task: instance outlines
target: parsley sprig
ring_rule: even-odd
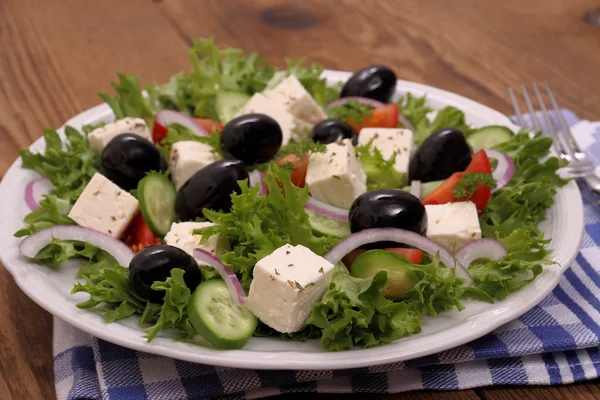
[[[331,107],[328,111],[328,114],[330,118],[340,119],[350,123],[355,123],[360,124],[364,118],[370,117],[372,113],[372,107],[365,104],[361,104],[355,100],[350,100],[343,105]]]
[[[487,187],[491,189],[496,188],[497,184],[492,175],[488,173],[468,172],[463,177],[453,188],[453,194],[457,199],[466,200],[470,199],[474,195],[476,191],[482,187]]]

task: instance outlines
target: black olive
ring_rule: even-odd
[[[151,289],[152,284],[157,281],[164,281],[171,276],[171,270],[174,268],[179,268],[185,271],[184,278],[187,287],[193,292],[199,284],[201,280],[201,273],[196,261],[192,256],[179,248],[167,245],[153,245],[155,246],[146,247],[134,256],[129,265],[129,278],[130,284],[136,294],[155,303],[162,303],[165,292]]]
[[[158,171],[162,172],[167,170],[167,162],[156,147],[149,141],[138,135],[130,133],[124,133],[113,138],[104,148],[101,154],[101,162],[105,176],[122,188],[126,190],[137,188],[138,183],[149,171]]]
[[[232,193],[242,193],[237,181],[241,180],[248,179],[248,173],[243,162],[238,160],[221,160],[213,163],[195,173],[178,191],[175,200],[175,211],[178,218],[183,221],[195,220],[198,217],[203,217],[202,210],[205,208],[213,210],[229,211],[232,205],[231,198]]]
[[[270,160],[277,152],[281,146],[283,138],[281,127],[273,118],[263,114],[247,114],[236,118],[227,123],[224,127],[221,133],[221,146],[224,152],[228,157],[238,159],[249,165],[257,163],[263,163]]]
[[[364,193],[354,200],[349,212],[351,233],[355,233],[365,229],[380,228],[397,228],[412,231],[420,234],[424,233],[427,227],[427,218],[425,209],[420,200],[408,192],[395,189],[385,189]],[[381,242],[369,245],[363,247],[367,248],[399,247],[398,243]]]
[[[464,135],[460,130],[447,128],[437,131],[429,136],[419,147],[411,158],[409,165],[408,177],[409,181],[416,180],[423,182],[428,182],[446,179],[456,172],[464,171],[471,161],[472,150],[467,143]]]
[[[380,65],[373,65],[364,68],[352,75],[344,85],[341,92],[340,97],[360,96],[377,100],[386,103],[390,100],[394,93],[397,81],[396,75],[390,68]]]
[[[327,119],[321,121],[314,126],[311,133],[312,140],[323,144],[330,144],[345,139],[352,139],[353,146],[357,144],[358,137],[355,131],[350,125],[343,121],[335,119]]]

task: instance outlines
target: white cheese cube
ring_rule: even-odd
[[[306,178],[310,193],[316,199],[340,208],[349,208],[356,197],[366,191],[366,177],[356,157],[355,151],[350,139],[344,140],[326,145],[326,153],[314,153],[310,155]]]
[[[211,164],[216,161],[221,159],[221,156],[213,152],[213,148],[207,144],[194,141],[180,141],[172,145],[169,156],[169,165],[172,179],[177,189],[184,185],[197,171]]]
[[[458,249],[468,242],[475,239],[481,238],[481,232],[476,205],[472,202],[460,202],[437,205],[425,205],[427,217],[427,231],[426,236],[441,246],[452,252]]]
[[[264,92],[265,96],[279,103],[290,113],[297,118],[312,124],[316,123],[328,117],[323,110],[316,102],[300,82],[295,75],[290,75],[271,90]]]
[[[294,246],[287,244],[277,249],[270,255],[260,260],[253,269],[253,278],[245,306],[264,323],[276,330],[283,333],[295,332],[303,328],[312,311],[313,305],[320,300],[327,289],[332,277],[334,266],[323,258],[315,254],[309,249],[300,245]]]
[[[88,136],[88,140],[91,148],[99,154],[107,144],[115,137],[121,134],[128,133],[136,134],[152,142],[151,134],[144,120],[140,118],[135,118],[127,117],[108,124],[102,127],[94,129]]]
[[[267,115],[274,119],[279,125],[282,131],[283,140],[282,145],[288,144],[291,138],[297,141],[303,140],[310,135],[311,125],[295,117],[284,109],[282,105],[268,98],[261,93],[255,93],[239,112],[237,116],[253,113],[258,113]]]
[[[395,155],[395,162],[394,166],[397,171],[403,173],[407,173],[413,144],[413,132],[407,129],[389,128],[363,128],[360,132],[358,141],[359,145],[366,145],[372,141],[371,145],[379,150],[386,161]]]
[[[179,223],[173,223],[170,230],[165,237],[166,244],[182,249],[187,253],[193,256],[193,249],[200,248],[209,252],[219,257],[225,252],[228,247],[228,242],[227,238],[220,235],[211,236],[205,244],[199,244],[202,238],[202,234],[193,234],[193,230],[214,226],[214,223],[208,222],[183,222]],[[206,264],[196,259],[199,265],[208,265]]]
[[[71,219],[75,221],[78,225],[106,233],[116,238],[121,236],[138,211],[138,202],[136,198],[126,191],[125,191],[99,173],[95,173],[70,211],[68,215]]]

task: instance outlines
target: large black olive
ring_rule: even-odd
[[[373,65],[364,68],[352,75],[344,85],[341,92],[340,97],[358,96],[362,97],[371,98],[386,103],[390,100],[394,93],[397,80],[395,73],[388,67],[381,65]]]
[[[409,166],[408,177],[409,181],[418,180],[422,182],[428,182],[446,179],[456,172],[464,171],[470,163],[472,151],[467,143],[464,135],[460,130],[447,128],[437,131],[431,135],[424,141],[411,158]]]
[[[231,196],[232,192],[241,193],[239,186],[237,181],[241,180],[248,179],[248,173],[243,162],[238,160],[221,160],[213,163],[195,173],[178,191],[175,200],[175,211],[178,218],[183,221],[195,220],[198,217],[203,217],[202,210],[205,208],[213,210],[229,211],[232,205]]]
[[[335,119],[325,119],[314,125],[311,134],[312,140],[323,144],[330,144],[345,139],[352,139],[353,146],[357,144],[358,137],[355,131],[350,125],[343,121]]]
[[[281,127],[274,119],[264,114],[247,114],[236,118],[227,123],[224,127],[221,133],[221,146],[224,152],[228,157],[238,159],[249,165],[257,163],[263,163],[270,160],[278,151],[281,146],[283,138]]]
[[[124,133],[113,138],[104,148],[101,154],[101,161],[105,176],[122,188],[126,190],[137,188],[138,183],[149,171],[166,171],[168,167],[166,160],[152,143],[144,138],[138,135],[130,133]]]
[[[151,289],[152,284],[157,281],[165,281],[171,274],[172,268],[179,268],[185,271],[184,278],[187,287],[188,287],[192,293],[199,284],[201,280],[201,273],[196,261],[192,256],[179,248],[167,245],[153,245],[155,246],[146,247],[134,256],[129,265],[129,281],[136,294],[155,303],[162,303],[165,292]]]
[[[427,218],[425,209],[420,200],[408,192],[395,189],[386,189],[364,193],[355,199],[349,211],[351,233],[355,233],[365,229],[380,228],[397,228],[412,231],[420,234],[424,233],[427,227]],[[364,247],[369,248],[399,247],[396,243],[383,242]]]

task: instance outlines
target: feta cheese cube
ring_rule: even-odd
[[[228,247],[228,242],[227,238],[220,235],[211,236],[205,244],[199,244],[202,238],[202,234],[193,234],[193,230],[214,226],[214,223],[208,222],[181,222],[179,223],[173,223],[170,230],[165,237],[166,244],[182,249],[187,253],[193,256],[193,250],[196,248],[201,248],[219,257],[225,252]],[[208,265],[206,264],[196,259],[199,265]]]
[[[326,145],[326,153],[314,153],[310,155],[306,178],[310,193],[316,199],[340,208],[349,208],[356,197],[366,191],[366,177],[356,157],[355,151],[350,139],[340,141]]]
[[[289,113],[298,118],[311,124],[314,124],[322,120],[328,118],[323,110],[316,102],[296,77],[295,75],[291,75],[281,81],[274,89],[264,92],[265,96],[275,101],[283,106]]]
[[[390,159],[395,153],[395,162],[394,166],[397,171],[403,173],[407,173],[413,144],[413,132],[407,129],[387,128],[363,128],[360,132],[358,141],[359,145],[366,145],[372,141],[371,145],[378,149],[385,160]]]
[[[169,164],[172,179],[178,189],[190,179],[196,172],[214,162],[221,159],[221,156],[213,152],[213,148],[207,144],[194,141],[180,141],[172,145],[169,156]]]
[[[88,136],[88,140],[91,148],[99,154],[107,144],[115,137],[120,134],[129,133],[136,134],[150,141],[152,140],[151,134],[144,120],[140,118],[135,118],[127,117],[105,125],[105,126],[94,129]]]
[[[137,199],[126,191],[122,189],[101,174],[95,173],[70,211],[68,215],[71,219],[75,221],[78,225],[106,233],[118,239],[136,215],[138,211],[138,203]]]
[[[468,242],[475,239],[481,238],[481,232],[476,205],[472,202],[460,202],[437,205],[425,205],[427,217],[427,231],[426,236],[441,246],[452,252],[458,249]]]
[[[334,266],[323,258],[315,254],[309,249],[300,245],[294,246],[287,244],[277,249],[270,255],[260,260],[256,265],[253,271],[253,278],[245,306],[264,323],[276,330],[283,333],[295,332],[303,328],[312,311],[313,305],[320,300],[328,287],[332,277]]]
[[[279,125],[282,131],[283,140],[282,145],[288,144],[290,140],[300,141],[309,137],[311,128],[310,124],[295,117],[284,109],[282,105],[260,93],[255,93],[239,112],[237,116],[253,113],[259,113],[267,115],[274,119]]]

